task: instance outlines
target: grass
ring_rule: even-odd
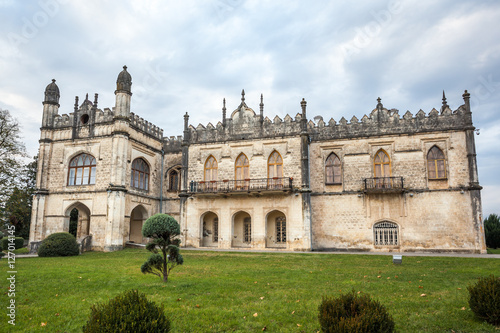
[[[500,254],[500,248],[495,249],[489,248],[487,250],[488,255],[489,254]]]
[[[495,327],[476,319],[468,306],[467,286],[476,281],[478,277],[500,272],[500,260],[494,259],[439,257],[403,257],[403,265],[393,265],[389,256],[298,253],[294,254],[182,251],[186,263],[174,269],[168,283],[163,284],[157,276],[140,274],[140,266],[150,254],[141,249],[128,249],[111,253],[92,252],[76,257],[44,258],[25,258],[16,260],[16,330],[8,324],[4,314],[0,322],[0,332],[79,332],[86,321],[92,304],[105,301],[126,290],[137,289],[153,301],[164,304],[167,315],[172,319],[173,332],[256,332],[265,329],[270,332],[317,332],[319,328],[317,315],[322,296],[327,295],[335,296],[353,290],[368,293],[386,306],[394,318],[397,330],[401,332],[498,332]],[[0,301],[4,310],[9,301],[6,284],[2,282]],[[7,259],[0,259],[1,281],[7,280]]]

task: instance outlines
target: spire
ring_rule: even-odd
[[[443,90],[442,106],[441,110],[442,112],[445,108],[449,108],[449,106],[447,104],[447,100],[445,95],[445,91]]]
[[[226,124],[226,102],[224,97],[223,101],[222,116],[223,120],[222,123],[225,128]]]
[[[259,105],[260,107],[260,120],[262,124],[263,121],[264,105],[263,100],[263,94],[261,94],[261,100]]]
[[[88,99],[88,93],[86,93],[86,96],[85,101],[89,100]]]
[[[237,108],[240,109],[243,107],[247,107],[248,109],[248,107],[245,102],[245,92],[243,88],[241,94],[242,95],[241,99],[241,103],[239,107]]]
[[[98,102],[98,95],[99,94],[95,93],[94,100],[94,107],[97,108]]]
[[[75,96],[75,101],[74,108],[75,114],[78,110],[78,105],[79,97],[77,96]]]
[[[467,90],[465,90],[463,96],[462,94],[465,104],[465,106],[468,112],[470,112],[471,111],[470,106],[470,92],[469,94]]]
[[[307,103],[304,98],[303,98],[300,104],[301,104],[302,114],[301,123],[301,127],[302,133],[305,133],[307,130],[307,124],[306,107]]]

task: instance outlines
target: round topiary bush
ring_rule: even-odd
[[[144,224],[142,228],[142,236],[150,238],[166,238],[170,236],[176,236],[180,234],[180,226],[178,222],[171,216],[166,214],[156,214],[147,219]]]
[[[24,247],[24,239],[21,237],[15,237],[13,242],[14,246],[14,248],[12,248],[12,243],[9,241],[9,237],[5,237],[1,239],[1,246],[4,251],[10,250],[13,251],[14,249],[18,249]],[[11,248],[9,250],[9,244]],[[10,238],[11,240],[12,238],[12,237]]]
[[[91,313],[89,319],[83,328],[84,333],[108,332],[112,333],[117,332],[124,332],[143,333],[156,332],[161,333],[170,331],[170,320],[165,316],[163,306],[157,306],[153,301],[148,301],[145,295],[135,290],[130,290],[112,299],[107,303],[94,305],[91,308]]]
[[[378,301],[372,300],[368,294],[357,295],[353,290],[352,292],[341,295],[337,298],[331,298],[325,297],[319,307],[319,321],[323,332],[333,333],[334,332],[394,332],[394,322],[391,315],[387,311]]]
[[[474,285],[468,285],[469,297],[469,305],[471,309],[476,315],[478,317],[494,325],[500,326],[500,277],[495,277],[493,274],[488,277],[479,278],[478,282]]]
[[[39,248],[38,253],[39,257],[46,257],[69,256],[75,256],[79,254],[79,246],[74,236],[66,232],[62,232],[60,233],[55,233],[50,235],[45,239],[42,242]]]

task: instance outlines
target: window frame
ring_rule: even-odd
[[[373,161],[373,173],[375,178],[387,178],[392,176],[392,162],[390,157],[388,153],[383,149],[379,149],[375,155]],[[377,157],[381,154],[382,154],[386,156],[388,160],[388,162],[384,162],[382,158],[380,163],[377,163]],[[377,165],[380,165],[380,168],[383,174],[384,175],[378,175],[377,172]],[[384,167],[386,165],[388,165],[389,173],[388,175],[385,174]]]
[[[287,228],[286,217],[284,216],[279,216],[275,218],[276,238],[276,243],[279,244],[286,244],[287,240]]]
[[[142,157],[138,157],[132,161],[131,166],[131,176],[130,185],[133,189],[149,192],[149,183],[151,176],[149,163]],[[138,169],[134,164],[142,162],[145,167],[145,170]],[[136,187],[136,180],[135,175],[138,175],[138,184]]]
[[[426,156],[427,172],[427,176],[428,180],[446,180],[447,178],[447,171],[446,169],[447,165],[446,161],[446,157],[443,150],[436,145],[433,145],[428,151]],[[433,150],[434,148],[436,152],[436,150],[441,154],[442,158],[432,158],[434,159],[429,158],[429,156]],[[443,165],[444,166],[442,166],[444,174],[442,177],[439,177],[439,173],[438,162],[442,161]],[[429,165],[432,160],[434,169],[432,172],[434,172],[435,177],[431,177],[431,167],[430,169]]]
[[[93,155],[84,152],[77,155],[71,158],[68,166],[67,181],[67,186],[78,186],[95,185],[96,175],[97,166],[96,159]],[[79,165],[77,160],[81,158],[83,159],[82,165]],[[77,179],[80,178],[80,182],[81,183],[77,184]],[[84,178],[88,178],[86,183],[84,183]],[[85,177],[85,172],[88,171],[88,175]],[[89,163],[86,164],[87,159],[89,159]],[[72,165],[74,161],[76,161],[74,166]],[[80,177],[79,174],[79,170],[81,170]],[[74,169],[73,175],[71,174]]]
[[[213,155],[209,155],[206,160],[204,164],[204,181],[207,182],[217,181],[218,179],[218,163],[216,159]],[[209,174],[211,179],[209,179],[207,179],[207,172],[208,170],[212,170]],[[214,163],[211,163],[210,167],[207,167],[207,165],[212,159]],[[212,176],[216,175],[215,176],[215,177]],[[214,179],[211,178],[216,178]]]
[[[385,220],[378,222],[373,225],[373,241],[374,246],[387,246],[392,247],[399,246],[401,242],[399,229],[399,225],[394,222]],[[388,239],[390,244],[386,244]]]
[[[181,188],[181,176],[180,178],[181,173],[179,168],[173,167],[172,169],[167,172],[168,186],[168,187],[167,191],[172,192],[179,192]],[[174,177],[174,172],[176,179],[175,186],[173,186],[172,177]]]
[[[339,157],[336,153],[332,152],[327,157],[325,161],[325,184],[328,185],[341,185],[342,183],[342,165],[341,161]],[[335,167],[339,167],[338,168],[338,176],[340,181],[339,182],[335,182]],[[330,182],[328,178],[328,169],[331,168],[332,170],[331,175],[332,173],[332,181]],[[336,166],[334,162],[338,160],[338,165]],[[332,162],[331,166],[329,163],[330,159]]]

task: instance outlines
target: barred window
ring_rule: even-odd
[[[216,216],[213,221],[213,231],[214,229],[213,236],[213,242],[218,242],[218,232],[219,226],[218,219]]]
[[[148,165],[145,160],[141,158],[137,158],[132,162],[131,179],[131,186],[135,188],[148,191],[149,189],[149,182],[150,170]]]
[[[433,146],[429,151],[427,155],[428,173],[428,179],[442,179],[446,178],[445,158],[444,154],[442,150],[436,146]]]
[[[286,218],[283,216],[279,216],[281,217],[277,217],[275,222],[276,224],[276,239],[277,243],[286,243]]]
[[[332,153],[327,157],[325,164],[325,168],[326,184],[341,184],[341,165],[339,157],[336,154]]]
[[[375,245],[381,245],[394,246],[399,244],[398,226],[394,223],[386,221],[380,222],[374,225],[373,229],[374,231],[374,241]]]
[[[244,219],[244,242],[246,243],[250,243],[251,241],[251,219],[252,218],[248,217]]]
[[[70,161],[68,173],[68,186],[79,185],[88,185],[95,184],[96,164],[96,159],[91,155],[83,153],[76,156]]]

